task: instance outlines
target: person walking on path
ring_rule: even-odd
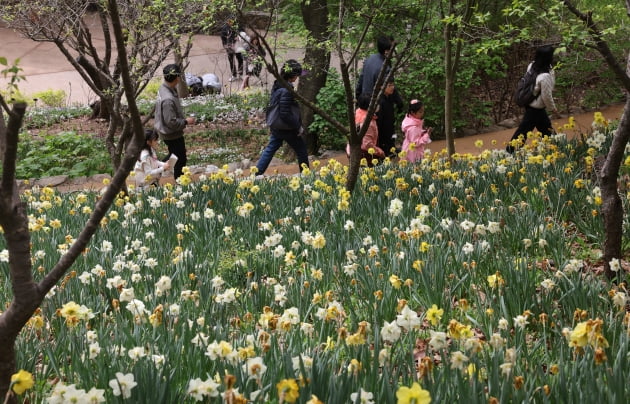
[[[232,17],[227,20],[227,22],[221,27],[220,35],[223,47],[226,51],[231,73],[230,82],[242,79],[243,71],[243,53],[236,51],[236,44],[239,34],[239,30],[234,25],[236,20]],[[237,65],[234,63],[236,58]]]
[[[187,125],[195,123],[195,117],[185,117],[176,88],[181,78],[181,68],[176,64],[169,64],[163,69],[164,83],[159,87],[155,110],[154,128],[167,146],[170,154],[175,155],[178,159],[174,166],[174,178],[177,179],[182,175],[183,169],[187,163],[186,149],[184,135],[184,129]]]
[[[395,131],[396,115],[403,110],[403,102],[401,96],[396,90],[393,78],[389,79],[380,100],[380,107],[377,120],[378,134],[378,146],[384,151],[387,156],[392,157],[396,156],[397,152],[396,148],[394,135]]]
[[[543,136],[550,136],[553,132],[553,127],[549,116],[546,110],[551,110],[555,117],[560,117],[553,98],[553,91],[555,84],[555,74],[552,65],[553,61],[554,47],[547,45],[536,49],[534,61],[528,65],[528,71],[531,70],[536,74],[536,82],[533,93],[536,97],[530,104],[526,106],[524,115],[518,127],[511,138],[506,148],[507,152],[512,153],[515,151],[515,147],[519,145],[517,141],[522,134],[524,143],[527,139],[528,135],[535,127]]]
[[[355,94],[357,99],[361,94],[366,93],[371,96],[374,90],[379,91],[381,90],[374,88],[383,65],[383,64],[388,63],[387,58],[392,49],[393,41],[390,37],[382,36],[377,39],[377,48],[378,52],[369,56],[364,62],[363,67],[357,82]],[[385,77],[389,73],[390,65],[386,65]]]
[[[158,134],[154,130],[148,129],[145,132],[145,143],[134,168],[135,176],[135,184],[138,189],[143,189],[152,186],[157,186],[159,183],[159,177],[162,173],[170,168],[170,161],[162,162],[157,158],[157,154],[155,148],[159,140]]]
[[[309,167],[308,154],[306,145],[301,135],[301,119],[299,106],[293,95],[289,90],[285,88],[276,80],[273,85],[271,92],[270,102],[270,106],[278,105],[279,115],[279,119],[287,125],[290,129],[270,129],[270,141],[263,151],[261,156],[256,165],[257,174],[260,175],[264,174],[276,152],[282,145],[285,140],[295,152],[297,156],[300,173],[304,167]],[[302,75],[302,66],[296,60],[290,59],[283,66],[280,73],[282,78],[288,82],[292,86],[295,81]]]
[[[424,156],[424,151],[425,145],[431,143],[430,133],[432,128],[425,129],[423,120],[424,114],[424,106],[422,102],[416,99],[414,99],[409,102],[408,112],[402,123],[401,128],[405,137],[403,143],[402,150],[404,154],[404,159],[411,162],[416,162],[421,160]]]

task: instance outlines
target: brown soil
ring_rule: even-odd
[[[477,154],[484,149],[504,149],[514,131],[514,128],[507,128],[502,130],[498,130],[455,139],[455,149],[458,154]],[[107,127],[105,122],[80,118],[41,130],[51,134],[63,130],[75,130],[85,133],[93,133],[105,137]],[[589,132],[593,118],[594,111],[571,115],[575,120],[575,130],[564,130],[569,137]],[[103,183],[94,181],[80,184],[64,184],[57,186],[58,190],[65,192],[79,190],[97,190],[103,187]],[[272,175],[285,174],[290,175],[298,172],[297,162],[287,164],[271,165],[267,171],[266,175]],[[599,109],[608,120],[618,120],[623,112],[624,104],[616,104]],[[447,147],[445,140],[438,140],[431,143],[428,148],[435,152],[439,151]],[[192,134],[208,128],[208,124],[201,124],[187,128],[187,133]],[[344,152],[334,152],[331,156],[344,164],[349,163]],[[552,121],[555,128],[561,127],[568,122],[568,117]],[[244,144],[239,146],[253,150],[259,150],[260,144]],[[161,179],[163,183],[173,182],[173,177]],[[482,140],[483,145],[480,149],[475,143]],[[205,148],[211,148],[213,144],[208,144]],[[322,162],[326,162],[329,158],[323,158]],[[31,133],[37,134],[38,130]]]

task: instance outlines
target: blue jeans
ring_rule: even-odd
[[[270,141],[263,151],[261,156],[257,164],[257,174],[264,174],[277,150],[281,147],[284,141],[286,141],[292,149],[296,152],[300,171],[302,171],[302,163],[309,167],[307,148],[305,143],[302,138],[294,134],[286,136],[280,135],[277,133],[271,132]]]

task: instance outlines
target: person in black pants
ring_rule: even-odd
[[[527,139],[529,133],[535,128],[544,136],[548,136],[554,133],[551,121],[546,110],[551,110],[555,116],[559,116],[552,94],[555,84],[555,74],[552,67],[554,50],[552,46],[548,45],[540,47],[536,50],[534,61],[528,65],[528,70],[533,70],[537,76],[533,94],[537,96],[530,104],[525,107],[525,112],[520,124],[516,130],[506,148],[506,152],[513,153],[518,142],[515,142],[522,134],[524,143]]]
[[[185,117],[176,88],[181,78],[181,70],[179,66],[175,64],[169,64],[163,69],[164,81],[159,89],[156,103],[154,119],[154,129],[167,146],[170,154],[174,154],[178,159],[174,166],[174,178],[176,179],[182,175],[183,169],[187,164],[187,160],[184,133],[184,129],[187,125],[192,124],[196,121],[194,117]]]
[[[378,146],[384,151],[386,156],[391,157],[396,156],[398,150],[395,145],[395,139],[394,137],[396,117],[397,112],[402,111],[403,105],[402,99],[395,87],[394,81],[392,76],[383,91],[380,101],[380,108],[377,114],[378,140]]]
[[[240,52],[236,52],[235,48],[239,32],[234,26],[236,20],[232,17],[225,23],[221,29],[220,35],[224,49],[226,50],[231,73],[230,82],[242,79],[243,71],[243,54]],[[235,57],[237,62],[238,68],[235,64]]]
[[[309,167],[308,153],[306,144],[300,135],[302,125],[299,105],[291,91],[284,87],[276,79],[271,91],[270,106],[278,105],[279,115],[279,119],[287,125],[287,129],[276,129],[270,128],[270,141],[262,152],[261,156],[256,165],[257,174],[261,176],[265,173],[274,155],[284,142],[288,143],[290,147],[294,150],[297,156],[299,169],[301,173],[304,167]],[[291,88],[303,73],[302,67],[300,63],[293,59],[289,59],[285,63],[280,71],[282,78],[288,82]]]

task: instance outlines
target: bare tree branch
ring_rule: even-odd
[[[124,185],[129,173],[134,165],[141,147],[143,136],[142,124],[133,93],[133,84],[131,79],[123,35],[116,0],[108,0],[114,34],[118,50],[118,59],[121,70],[121,77],[129,105],[129,109],[133,126],[133,136],[132,141],[126,151],[124,159],[118,168],[110,184],[101,198],[97,203],[86,225],[70,248],[53,268],[38,285],[39,292],[44,294],[52,288],[63,276],[67,270],[83,251],[98,228],[100,222]]]

